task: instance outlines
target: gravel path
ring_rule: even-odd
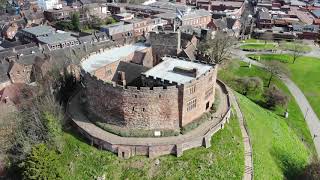
[[[230,99],[236,112],[237,118],[239,122],[240,127],[244,145],[245,166],[245,172],[244,170],[243,180],[252,180],[254,176],[253,161],[252,146],[249,134],[245,126],[245,120],[243,115],[240,109],[240,107],[238,103],[236,98],[232,92],[231,94],[231,90],[229,90],[230,94]]]

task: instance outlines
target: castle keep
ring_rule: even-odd
[[[142,44],[133,44],[107,50],[92,55],[82,61],[83,74],[83,80],[85,88],[84,94],[86,98],[87,110],[97,116],[104,123],[115,125],[121,127],[132,129],[155,130],[159,131],[164,130],[177,130],[200,117],[204,113],[209,111],[214,101],[217,71],[217,66],[194,60],[163,56],[159,64],[152,64],[154,62],[151,48]],[[151,66],[144,66],[144,64],[151,64]]]

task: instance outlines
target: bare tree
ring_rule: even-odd
[[[286,106],[290,100],[288,95],[287,95],[276,86],[274,85],[273,85],[267,89],[264,94],[264,97],[266,101],[265,103],[266,107],[272,109],[276,107],[277,106]]]
[[[264,33],[260,35],[260,39],[263,39],[265,42],[266,45],[268,40],[269,41],[273,40],[273,34],[270,32],[264,32]]]
[[[270,71],[270,75],[268,83],[268,87],[270,87],[270,86],[272,79],[274,76],[289,75],[289,72],[286,66],[284,66],[284,64],[280,62],[276,61],[267,61],[266,64],[266,69],[269,73]]]
[[[302,56],[304,52],[303,47],[303,45],[299,44],[302,42],[298,41],[294,41],[293,44],[293,46],[291,50],[292,51],[291,56],[292,54],[293,65],[297,59]]]
[[[231,51],[232,46],[236,43],[235,38],[227,35],[227,34],[218,31],[215,36],[214,39],[210,39],[200,44],[198,48],[201,51],[206,53],[210,56],[212,63],[221,64],[226,60],[229,59],[229,58]]]

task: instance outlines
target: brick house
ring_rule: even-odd
[[[3,36],[7,39],[12,40],[14,39],[16,34],[18,30],[18,25],[16,23],[12,23],[6,26],[5,27],[2,31]]]
[[[133,19],[125,20],[125,22],[133,25],[133,30],[135,38],[136,37],[144,35],[148,33],[149,31],[148,19],[134,18]]]
[[[133,40],[134,36],[134,31],[133,24],[121,22],[117,23],[108,25],[104,25],[100,27],[100,31],[103,32],[104,32],[108,35],[111,40],[121,43],[125,43],[130,42]]]
[[[28,42],[38,42],[38,37],[45,36],[47,36],[54,33],[55,31],[55,29],[53,27],[44,25],[42,26],[38,26],[22,29],[20,32],[22,36],[22,40]]]
[[[265,28],[269,29],[272,28],[273,24],[272,23],[272,19],[270,14],[267,9],[263,8],[261,8],[258,12],[257,18],[256,23],[257,21],[257,28],[261,28],[259,29]]]

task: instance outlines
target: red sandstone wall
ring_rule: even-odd
[[[197,118],[199,118],[202,114],[210,109],[214,100],[215,91],[216,83],[217,71],[218,67],[216,65],[211,71],[200,77],[196,80],[195,80],[190,83],[184,85],[183,92],[183,96],[182,117],[182,126],[184,126]],[[192,99],[196,99],[196,108],[189,111],[187,110],[188,106],[188,102],[192,100]],[[190,88],[193,88],[191,87],[195,87],[195,92],[191,93],[190,92]],[[211,92],[209,96],[205,95],[211,90]],[[206,107],[208,102],[209,104],[209,108]]]
[[[178,129],[179,127],[178,93],[178,89],[174,86],[167,89],[160,87],[155,88],[151,91],[150,88],[142,88],[138,90],[134,87],[128,87],[128,89],[124,89],[121,87],[113,87],[112,85],[97,79],[87,74],[85,75],[86,93],[89,109],[90,110],[100,117],[104,119],[105,122],[114,124],[130,128],[155,129]]]
[[[94,75],[100,79],[106,81],[111,81],[114,75],[120,61],[117,61],[112,63],[105,66],[101,67],[98,69],[94,71]]]

